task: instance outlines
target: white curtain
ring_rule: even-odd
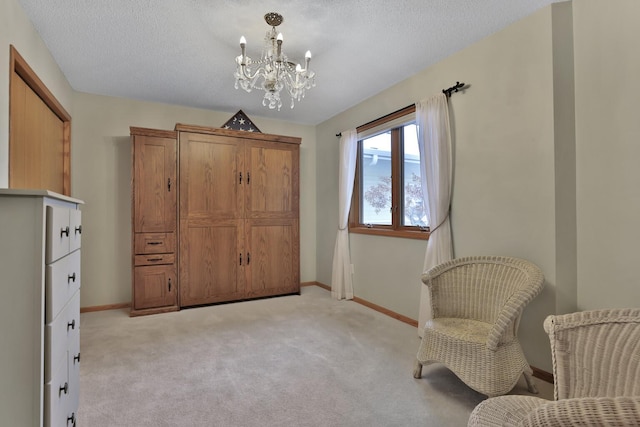
[[[452,154],[447,96],[443,93],[416,103],[416,122],[418,129],[418,142],[420,153],[420,160],[423,196],[430,228],[430,235],[427,245],[424,264],[424,271],[443,262],[450,260],[453,256],[451,226],[449,217],[452,185]],[[419,318],[419,335],[422,336],[422,330],[426,321],[431,318],[431,304],[426,286],[422,285]]]
[[[357,131],[354,129],[342,133],[340,141],[339,198],[339,224],[334,251],[331,289],[333,299],[353,299],[353,289],[349,243],[348,220],[354,184],[357,152]]]

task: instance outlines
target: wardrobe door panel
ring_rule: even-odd
[[[298,218],[299,204],[298,187],[299,177],[298,167],[299,157],[297,145],[276,143],[260,141],[260,142],[253,141],[247,145],[246,154],[247,173],[250,179],[246,193],[246,218]]]
[[[242,247],[243,229],[242,222],[237,220],[224,220],[203,222],[191,221],[182,221],[180,232],[180,306],[189,306],[241,299],[244,297],[244,278],[239,275],[246,262]]]
[[[134,208],[135,212],[134,227],[136,232],[166,232],[175,231],[176,225],[177,184],[176,179],[176,139],[145,136],[135,136],[134,149]]]
[[[246,176],[242,175],[243,166],[241,152],[242,146],[236,138],[222,137],[218,136],[188,133],[181,133],[180,138],[180,220],[190,220],[240,218],[243,208],[242,190],[246,182]]]
[[[299,227],[298,220],[280,219],[270,220],[261,219],[257,220],[247,220],[246,233],[247,256],[250,261],[246,267],[247,297],[256,297],[300,292],[299,291],[300,280],[299,275]]]
[[[142,310],[152,308],[158,308],[176,305],[177,288],[176,281],[175,266],[171,264],[166,265],[134,267],[135,285],[135,291],[134,310]]]

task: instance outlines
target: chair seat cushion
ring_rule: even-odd
[[[433,332],[468,342],[473,342],[481,344],[486,343],[492,326],[487,323],[470,319],[454,318],[437,318],[426,321],[425,327]]]

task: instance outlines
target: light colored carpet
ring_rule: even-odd
[[[419,345],[416,328],[353,302],[332,300],[327,290],[312,286],[303,288],[300,296],[296,295],[183,310],[179,312],[133,318],[124,310],[84,313],[81,317],[81,393],[78,425],[90,427],[123,426],[242,426],[466,426],[470,412],[485,397],[468,388],[442,365],[424,366],[422,379],[413,379],[413,361]],[[552,385],[536,380],[542,397],[552,399]],[[527,394],[522,380],[513,392]]]

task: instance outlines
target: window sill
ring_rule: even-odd
[[[349,232],[356,234],[364,234],[382,236],[389,237],[406,238],[424,240],[428,240],[430,233],[427,231],[397,230],[377,228],[361,227],[349,227]]]

